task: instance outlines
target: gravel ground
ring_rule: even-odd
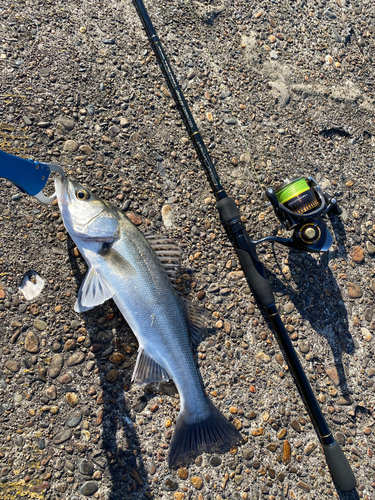
[[[242,218],[251,236],[258,238],[281,229],[271,209],[265,205],[263,188],[300,174],[312,175],[340,204],[344,213],[329,224],[335,238],[328,259],[268,245],[258,250],[277,296],[277,305],[331,430],[340,442],[357,478],[357,490],[345,495],[334,487],[317,437],[274,336],[251,295],[235,255],[220,224],[211,191],[131,2],[2,0],[0,8],[0,148],[23,157],[58,163],[74,178],[126,212],[139,229],[176,237],[184,248],[182,281],[193,300],[202,302],[210,313],[210,334],[197,348],[197,359],[207,392],[223,413],[241,430],[245,443],[223,455],[204,455],[186,468],[170,471],[167,466],[168,447],[178,413],[178,396],[172,384],[147,386],[144,390],[130,385],[138,344],[112,300],[84,314],[74,313],[73,304],[87,268],[64,228],[56,203],[44,206],[0,179],[0,499],[36,498],[77,500],[89,496],[102,499],[270,499],[375,498],[374,429],[374,366],[375,221],[372,189],[375,145],[374,30],[375,7],[371,0],[264,1],[176,0],[145,2],[228,193],[237,199]],[[33,301],[27,301],[18,289],[26,272],[34,269],[45,281],[43,292]]]

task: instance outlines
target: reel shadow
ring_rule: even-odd
[[[353,340],[349,328],[348,313],[339,287],[333,273],[328,265],[329,260],[340,258],[346,259],[345,242],[346,238],[342,221],[335,216],[330,217],[335,236],[337,247],[334,251],[321,254],[321,259],[316,259],[312,255],[291,249],[288,256],[291,279],[295,286],[294,288],[286,285],[273,274],[271,275],[275,281],[274,290],[277,293],[287,294],[302,318],[308,321],[313,329],[325,338],[332,353],[333,363],[326,360],[331,356],[323,358],[317,357],[313,360],[318,376],[324,372],[331,380],[334,386],[341,390],[343,395],[347,395],[350,391],[347,381],[343,361],[343,354],[353,354],[355,349]],[[308,344],[308,335],[302,334],[297,338],[300,343]]]

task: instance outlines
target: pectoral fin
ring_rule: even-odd
[[[106,259],[117,271],[121,272],[121,274],[124,278],[133,277],[137,274],[137,272],[130,262],[129,262],[118,252],[112,247],[112,243],[105,242],[102,246],[99,252],[98,252],[100,256]]]
[[[171,378],[164,368],[159,364],[149,355],[141,348],[139,348],[138,355],[136,363],[132,377],[132,381],[140,385],[146,384],[158,381],[167,381]]]
[[[89,310],[103,303],[114,295],[114,292],[100,276],[93,267],[90,267],[80,288],[75,305],[74,310],[81,313]]]

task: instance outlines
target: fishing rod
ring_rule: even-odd
[[[279,238],[275,236],[269,236],[257,241],[251,240],[241,221],[239,211],[233,198],[226,194],[194,119],[158,37],[142,0],[133,0],[136,8],[167,82],[172,95],[180,112],[215,196],[221,221],[236,252],[249,285],[258,303],[263,306],[274,329],[279,343],[303,400],[320,439],[330,473],[337,487],[344,491],[350,491],[356,487],[356,480],[352,470],[340,446],[335,440],[323,415],[276,307],[271,285],[267,279],[263,265],[257,258],[256,245],[268,241],[277,242],[289,247],[311,252],[327,251],[332,242],[332,237],[323,218],[327,214],[339,214],[339,208],[335,199],[322,192],[314,179],[302,177],[288,181],[276,188],[267,189],[266,194],[277,216],[286,229],[293,230],[292,238]]]

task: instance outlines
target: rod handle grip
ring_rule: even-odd
[[[337,487],[346,492],[353,490],[356,486],[356,479],[347,459],[339,444],[335,441],[332,445],[323,445],[323,449],[331,475]]]

